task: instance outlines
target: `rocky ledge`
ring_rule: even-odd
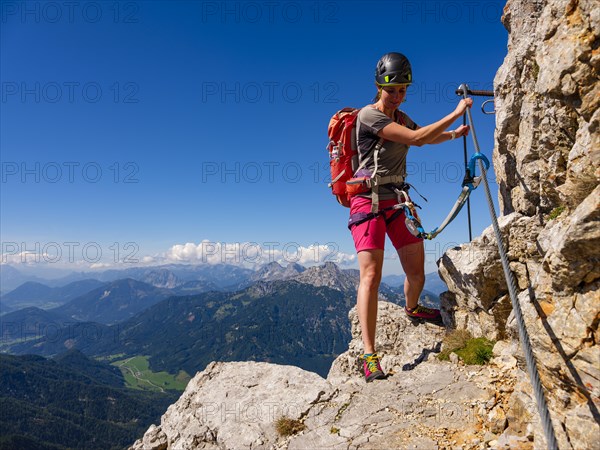
[[[354,308],[349,314],[353,336],[348,351],[335,360],[327,379],[295,367],[253,362],[212,363],[194,377],[181,397],[163,416],[160,424],[152,426],[131,448],[136,450],[195,449],[281,449],[456,448],[473,449],[496,448],[533,448],[533,431],[538,426],[534,403],[523,371],[514,355],[517,351],[507,342],[498,342],[494,349],[496,356],[487,366],[465,366],[461,361],[441,362],[435,356],[440,350],[445,329],[436,325],[412,322],[397,305],[381,301],[379,307],[378,349],[383,356],[382,365],[390,377],[367,384],[354,363],[361,346],[357,314]],[[299,421],[305,428],[290,436],[281,436],[275,425],[282,416]]]

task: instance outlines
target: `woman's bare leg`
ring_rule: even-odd
[[[358,259],[360,271],[360,284],[358,289],[357,302],[357,308],[361,331],[364,350],[364,353],[375,353],[375,338],[377,315],[378,291],[381,279],[384,254],[384,250],[374,249],[372,250],[365,250],[358,253]]]

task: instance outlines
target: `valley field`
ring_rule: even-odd
[[[118,367],[121,371],[129,388],[165,392],[165,390],[174,390],[183,391],[191,378],[183,369],[176,376],[163,371],[159,372],[154,372],[150,370],[149,365],[148,356],[137,356],[113,362],[110,364]]]

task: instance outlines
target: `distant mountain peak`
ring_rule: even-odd
[[[272,281],[288,279],[295,277],[306,270],[303,266],[294,263],[290,263],[285,267],[279,263],[274,261],[264,265],[255,272],[250,278],[250,282],[267,281]]]
[[[319,266],[314,266],[305,270],[305,271],[293,278],[300,282],[310,284],[316,286],[322,286],[332,288],[344,292],[357,290],[359,280],[356,274],[343,271],[333,262],[327,262]]]
[[[93,320],[102,323],[109,324],[126,319],[148,307],[172,295],[170,290],[155,287],[147,283],[130,278],[123,278],[106,284],[84,294],[59,307],[54,310],[79,321]]]
[[[304,270],[308,270],[305,267],[297,263],[289,263],[286,268],[286,271],[290,271],[292,270],[296,271],[300,273],[306,271]]]
[[[168,288],[170,289],[178,286],[184,283],[173,272],[165,268],[155,268],[144,275],[140,280],[159,288]]]

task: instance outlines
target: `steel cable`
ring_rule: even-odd
[[[479,166],[486,194],[489,209],[505,277],[507,284],[512,305],[519,332],[520,342],[525,355],[527,369],[536,400],[538,412],[540,416],[547,442],[548,449],[553,450],[558,450],[558,446],[553,427],[543,388],[537,368],[535,357],[532,350],[530,340],[523,317],[521,306],[518,300],[516,286],[513,273],[510,269],[508,260],[504,246],[487,178],[487,173],[483,162],[480,158]],[[480,152],[479,147],[474,128],[470,108],[466,109],[476,152]],[[469,91],[468,87],[464,84],[458,87],[465,99]]]

